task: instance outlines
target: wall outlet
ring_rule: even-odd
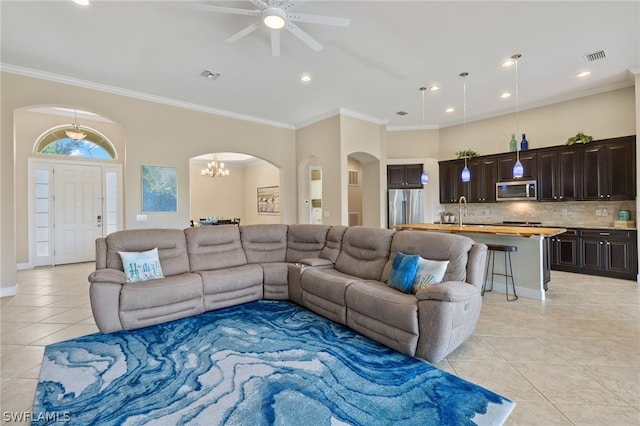
[[[598,216],[602,216],[602,210],[600,209],[596,209],[595,211],[595,215]]]
[[[143,221],[147,221],[147,215],[145,214],[138,214],[136,217],[136,221],[140,222]]]
[[[603,208],[601,212],[601,215],[604,216],[608,216],[608,210],[605,208]]]
[[[330,215],[329,211],[324,211],[324,217],[329,217]]]

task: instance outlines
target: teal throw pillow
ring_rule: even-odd
[[[417,268],[412,290],[413,293],[417,293],[421,289],[427,286],[441,283],[445,274],[449,261],[438,261],[426,259],[420,257]]]
[[[418,264],[420,257],[419,255],[408,255],[401,252],[397,252],[393,260],[391,273],[387,282],[387,285],[392,288],[396,289],[405,293],[411,293],[413,284],[416,274]]]
[[[155,248],[151,250],[143,252],[118,252],[122,260],[124,272],[126,273],[126,282],[139,282],[153,279],[164,278],[160,263],[158,253],[158,249]]]

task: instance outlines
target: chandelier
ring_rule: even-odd
[[[216,153],[215,155],[214,153],[212,162],[208,163],[206,168],[201,170],[201,175],[211,177],[224,177],[229,176],[229,170],[224,168],[224,163],[218,161]]]
[[[81,131],[77,122],[77,109],[74,109],[74,124],[73,124],[71,129],[65,131],[66,136],[75,141],[77,141],[82,140],[86,138],[86,134]]]

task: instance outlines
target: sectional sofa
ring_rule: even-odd
[[[118,231],[96,241],[96,270],[89,275],[91,307],[97,326],[103,332],[134,329],[199,314],[203,312],[258,300],[288,300],[410,356],[414,356],[436,363],[454,350],[470,336],[478,322],[482,301],[480,292],[486,258],[486,246],[460,235],[417,231],[396,231],[379,228],[296,224],[292,225],[225,225],[179,229],[151,229]],[[441,283],[426,286],[415,293],[404,293],[388,286],[386,282],[393,271],[394,259],[399,254],[418,254],[425,259],[449,261]],[[120,252],[139,252],[157,248],[163,278],[140,282],[127,282]]]

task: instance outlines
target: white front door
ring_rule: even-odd
[[[102,214],[102,171],[100,166],[65,164],[56,164],[54,168],[54,238],[54,264],[59,264],[91,261],[95,260],[95,240],[103,235],[102,230],[103,221]]]

